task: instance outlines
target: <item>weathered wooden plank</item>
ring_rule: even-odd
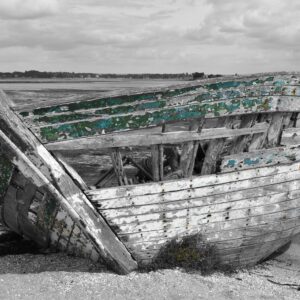
[[[226,194],[209,195],[201,196],[200,192],[191,194],[189,199],[189,192],[181,192],[176,200],[173,195],[166,199],[161,195],[156,197],[161,201],[153,200],[149,202],[154,204],[147,204],[139,206],[127,203],[127,206],[120,206],[119,208],[102,210],[101,206],[99,209],[104,215],[110,219],[124,217],[132,217],[133,222],[135,217],[141,215],[141,218],[150,219],[153,217],[151,216],[145,217],[146,214],[150,215],[154,214],[159,219],[158,213],[163,212],[175,213],[178,211],[187,209],[203,209],[208,214],[210,210],[219,209],[219,207],[225,211],[228,209],[232,210],[235,206],[253,204],[253,206],[256,202],[255,197],[259,202],[261,198],[266,203],[274,198],[271,197],[283,197],[288,195],[290,197],[296,197],[298,194],[297,188],[299,183],[299,178],[291,181],[282,183],[278,182],[275,182],[270,185],[254,187],[246,189],[227,192]],[[138,198],[133,198],[132,201],[138,204],[146,200]],[[287,190],[290,194],[285,194]],[[238,201],[245,201],[241,203]]]
[[[279,166],[274,166],[262,168],[244,170],[237,172],[232,172],[225,174],[213,174],[199,177],[198,176],[187,179],[174,180],[170,181],[166,181],[159,183],[150,183],[130,186],[126,187],[110,188],[98,190],[91,190],[87,191],[89,198],[96,201],[120,199],[133,196],[146,196],[154,194],[162,193],[166,194],[173,191],[177,191],[201,188],[201,187],[210,188],[217,188],[220,184],[231,183],[237,183],[238,181],[249,180],[249,182],[258,181],[259,178],[269,176],[299,171],[299,163],[292,163],[294,164]]]
[[[119,209],[129,207],[132,205],[130,199],[134,199],[135,206],[139,206],[157,204],[161,204],[161,202],[168,203],[172,205],[179,204],[183,201],[190,200],[190,204],[194,203],[194,198],[196,202],[198,201],[204,205],[208,202],[221,200],[221,202],[228,201],[228,202],[236,200],[242,195],[245,197],[251,197],[252,194],[259,195],[264,192],[261,188],[265,187],[274,191],[280,191],[283,189],[277,184],[280,183],[284,187],[288,187],[292,189],[293,185],[297,186],[298,174],[294,172],[289,175],[287,173],[283,174],[279,174],[272,178],[272,175],[267,177],[261,177],[257,179],[252,179],[212,186],[195,188],[192,187],[176,191],[170,191],[166,194],[164,194],[164,189],[157,193],[132,196],[128,195],[121,198],[118,203],[117,199],[96,199],[100,196],[96,194],[90,197],[93,203],[103,210],[106,209]],[[251,185],[251,180],[254,180],[257,186]],[[258,180],[264,181],[259,184]],[[221,191],[223,187],[225,191]],[[235,191],[238,195],[234,195]],[[279,177],[282,176],[283,180]],[[239,189],[239,185],[242,187]]]
[[[101,209],[101,205],[98,209],[102,212],[104,216],[108,216],[110,219],[126,217],[139,216],[156,213],[165,212],[174,212],[187,209],[202,209],[209,211],[213,211],[217,210],[220,211],[228,209],[233,210],[239,207],[251,205],[258,205],[260,200],[264,203],[268,203],[269,201],[273,201],[274,197],[280,197],[283,201],[288,194],[282,188],[271,191],[269,190],[274,186],[266,186],[264,187],[258,187],[259,191],[252,196],[249,190],[241,192],[240,191],[228,193],[228,201],[224,200],[224,195],[202,197],[196,198],[188,199],[181,198],[177,200],[147,205],[122,207],[114,209]],[[291,188],[290,192],[293,192],[291,197],[296,197],[298,180],[283,184],[285,188],[286,186]]]
[[[86,150],[84,151],[118,147],[143,146],[148,146],[162,144],[175,144],[193,141],[207,140],[231,137],[266,132],[269,125],[266,123],[259,123],[250,128],[235,129],[221,128],[202,129],[201,133],[190,131],[181,131],[161,133],[155,132],[150,132],[146,134],[132,133],[101,135],[96,137],[82,138],[74,140],[51,143],[47,144],[46,148],[52,151],[73,150]]]
[[[282,113],[280,112],[272,114],[272,117],[268,131],[267,136],[267,147],[274,147],[278,146],[283,125],[283,121],[285,117],[286,116]]]
[[[188,235],[198,234],[202,236],[202,244],[212,244],[218,247],[219,250],[227,250],[240,247],[243,249],[246,245],[257,244],[261,242],[265,242],[276,239],[281,236],[290,236],[292,231],[300,227],[300,223],[294,220],[290,221],[283,221],[281,224],[277,223],[278,228],[274,227],[276,224],[270,225],[252,227],[247,233],[247,237],[243,235],[243,228],[240,228],[233,230],[228,231],[223,234],[221,233],[212,233],[208,235],[202,232],[201,230],[197,232],[195,230],[190,234],[189,232]],[[141,243],[137,243],[127,242],[129,248],[136,252],[149,252],[154,250],[158,250],[167,243],[171,241],[173,237],[163,237],[158,239],[145,242],[140,238]]]
[[[296,226],[282,231],[273,232],[269,234],[262,235],[256,239],[255,238],[245,239],[243,244],[241,244],[241,241],[237,241],[230,246],[226,248],[226,242],[217,243],[208,241],[206,241],[204,237],[203,245],[208,245],[215,246],[216,252],[212,255],[216,255],[220,259],[224,261],[229,261],[232,263],[237,262],[242,266],[241,261],[252,261],[256,262],[264,256],[270,254],[276,250],[280,247],[275,244],[279,245],[284,244],[295,234],[299,231],[299,226]],[[138,248],[132,247],[131,250],[137,258],[138,260],[143,259],[148,260],[154,258],[158,252],[160,247],[155,247],[146,249],[142,247]],[[225,245],[225,248],[222,246]]]
[[[151,147],[151,154],[152,164],[151,162],[152,168],[152,172],[153,180],[155,181],[159,181],[160,179],[160,174],[159,163],[160,159],[159,150],[158,146],[154,145],[152,146]]]
[[[147,232],[143,231],[139,233],[140,235],[139,239],[131,240],[132,234],[125,234],[127,242],[128,248],[132,249],[145,248],[145,245],[149,247],[148,249],[144,249],[145,252],[151,247],[180,236],[199,234],[208,240],[212,241],[217,244],[225,250],[226,248],[237,247],[234,243],[238,244],[248,239],[255,239],[256,234],[250,234],[251,230],[255,230],[259,234],[257,236],[262,235],[264,227],[261,228],[261,225],[253,226],[255,225],[249,226],[249,231],[247,226],[245,226],[246,222],[244,219],[244,224],[241,228],[237,228],[234,230],[230,230],[224,233],[224,240],[222,231],[214,234],[213,232],[207,233],[205,232],[206,224],[204,223],[198,225],[198,230],[196,226],[190,228],[184,232],[172,226],[174,224],[170,224],[170,229],[164,235],[157,232]],[[271,235],[273,232],[282,233],[283,230],[276,231],[275,226],[282,227],[282,222],[280,223],[275,223],[270,227],[266,229],[266,233]],[[290,228],[300,227],[299,220],[294,220],[295,226],[290,226]],[[149,240],[148,236],[150,233],[157,234],[150,239]],[[249,235],[243,236],[243,231],[245,228]],[[239,238],[235,239],[235,235],[239,235]],[[174,232],[177,230],[178,233]],[[285,222],[284,220],[281,221]]]
[[[203,92],[203,88],[196,89],[192,91],[193,98],[191,100],[191,92],[187,93],[186,99],[183,99],[183,95],[173,97],[171,101],[170,98],[166,104],[166,100],[160,100],[160,97],[156,96],[150,97],[150,100],[147,100],[147,93],[145,96],[145,100],[140,100],[129,104],[124,102],[120,105],[114,105],[113,101],[109,101],[106,105],[110,104],[111,106],[99,109],[91,108],[88,110],[78,110],[72,111],[72,104],[71,107],[71,111],[68,111],[69,107],[61,106],[62,112],[55,113],[55,111],[44,115],[35,115],[34,113],[24,118],[24,122],[30,127],[38,127],[53,124],[59,124],[67,122],[91,119],[97,117],[102,117],[106,115],[122,114],[126,114],[139,111],[151,110],[176,105],[183,105],[183,103],[201,102],[202,101],[226,100],[247,97],[256,97],[280,95],[288,95],[293,96],[298,91],[295,91],[295,87],[267,86],[261,85],[263,86],[241,87],[236,89],[222,90],[215,91],[206,89],[206,92]],[[28,115],[28,112],[23,112],[22,115]],[[99,104],[101,100],[95,101]],[[107,99],[103,99],[104,104]],[[85,104],[90,103],[87,100]],[[73,106],[79,103],[75,102]]]
[[[208,118],[213,118],[222,116],[246,114],[247,113],[272,112],[277,111],[277,103],[279,99],[283,102],[286,101],[278,96],[272,96],[274,97],[251,98],[214,102],[205,102],[198,104],[193,104],[182,106],[178,106],[170,107],[165,109],[148,111],[142,112],[142,111],[131,114],[121,115],[104,118],[97,118],[75,122],[68,122],[51,126],[38,127],[32,129],[40,138],[44,142],[52,142],[73,139],[82,137],[99,135],[105,132],[110,132],[123,131],[146,128],[157,126],[162,124],[187,120],[203,117]]]
[[[55,155],[56,159],[59,161],[66,171],[73,179],[82,190],[87,190],[88,188],[87,184],[83,181],[83,180],[78,174],[73,167],[70,166],[65,160],[61,154],[56,152]]]
[[[252,151],[263,148],[263,147],[265,144],[267,139],[268,131],[265,131],[267,132],[255,134],[253,135],[249,145],[248,147],[248,151]],[[266,122],[270,123],[272,119],[272,115],[270,114],[262,114],[258,116],[259,122]]]
[[[236,210],[229,205],[222,212],[221,208],[227,205],[219,205],[209,207],[207,206],[189,208],[189,226],[193,226],[202,225],[208,222],[217,222],[223,220],[243,218],[249,217],[249,209],[251,209],[251,215],[262,215],[265,213],[278,212],[283,211],[289,208],[295,208],[299,207],[299,197],[295,199],[287,199],[285,195],[270,195],[271,199],[283,198],[277,203],[274,199],[274,203],[263,205],[265,204],[257,205],[259,206],[252,205],[236,202]],[[110,223],[119,228],[122,232],[135,232],[139,231],[141,232],[149,230],[162,229],[165,225],[169,228],[182,226],[185,227],[186,223],[186,209],[179,209],[181,210],[168,211],[164,212],[164,219],[161,218],[161,212],[145,214],[141,215],[115,218],[113,212],[106,212],[106,217]],[[219,211],[219,206],[221,207]]]
[[[166,242],[177,236],[187,236],[197,234],[201,235],[208,240],[213,241],[217,244],[226,241],[242,241],[244,237],[250,238],[251,237],[257,237],[264,234],[268,234],[274,232],[281,232],[282,230],[292,228],[296,226],[300,226],[299,218],[290,218],[286,220],[275,220],[271,222],[260,222],[262,221],[254,222],[253,220],[258,217],[253,217],[249,225],[244,219],[240,219],[223,222],[226,226],[226,230],[216,230],[211,226],[217,223],[209,223],[204,225],[197,229],[196,227],[187,229],[183,228],[171,229],[165,232],[161,230],[129,234],[120,234],[121,238],[123,237],[127,242],[128,248],[149,246],[154,247]],[[244,229],[247,229],[245,237],[244,234]],[[142,234],[144,238],[140,238]],[[231,225],[235,223],[235,226]]]
[[[296,146],[278,147],[276,148],[260,150],[227,156],[223,158],[221,166],[221,172],[229,172],[235,170],[241,170],[260,167],[270,166],[278,164],[286,164],[300,160],[300,146],[298,145]]]
[[[225,77],[217,79],[207,80],[203,80],[200,82],[192,82],[166,88],[158,88],[135,91],[127,91],[102,93],[102,98],[98,99],[93,99],[82,101],[70,102],[50,107],[38,108],[36,105],[31,108],[33,111],[33,116],[41,116],[60,113],[65,114],[69,112],[73,113],[78,111],[83,112],[87,110],[96,110],[100,108],[113,106],[124,105],[131,103],[138,103],[140,102],[158,100],[162,98],[167,99],[169,103],[171,98],[181,98],[182,103],[182,96],[191,94],[198,97],[192,99],[192,101],[198,100],[199,101],[211,99],[216,100],[246,97],[274,95],[285,95],[296,96],[300,94],[296,84],[297,80],[295,78],[291,80],[291,77],[288,79],[283,76],[276,76],[272,75],[268,76],[260,74],[261,78],[249,77]],[[24,105],[28,109],[22,113],[25,117],[30,109],[30,105]],[[19,109],[21,111],[22,105]]]
[[[124,245],[120,242],[99,213],[97,213],[86,197],[77,186],[69,175],[65,173],[61,166],[39,142],[10,109],[5,100],[5,98],[1,97],[0,118],[0,134],[1,148],[6,154],[8,158],[19,170],[35,184],[39,187],[43,186],[68,212],[77,225],[89,235],[92,242],[105,260],[117,271],[122,273],[126,273],[137,267]]]
[[[241,230],[247,227],[247,233],[249,234],[253,231],[257,231],[261,228],[269,228],[268,232],[272,232],[272,228],[279,228],[283,222],[292,222],[299,223],[299,217],[300,209],[294,208],[279,212],[267,213],[263,216],[250,216],[248,219],[246,218],[223,220],[219,222],[208,223],[198,226],[190,227],[187,229],[183,227],[177,227],[175,226],[167,230],[162,229],[139,232],[120,232],[119,236],[128,242],[127,245],[137,245],[150,242],[157,243],[162,240],[169,239],[179,236],[191,235],[200,233],[202,235],[208,237],[215,234],[219,234],[220,237],[229,233],[235,230]]]
[[[173,97],[180,96],[187,93],[192,92],[192,93],[198,88],[206,89],[210,91],[216,91],[230,89],[239,89],[255,87],[263,85],[267,85],[276,86],[278,89],[282,86],[297,85],[297,78],[291,78],[293,74],[270,74],[252,74],[239,77],[233,76],[225,76],[221,78],[216,78],[197,81],[174,85],[167,87],[150,88],[136,90],[114,91],[101,94],[101,98],[78,101],[70,100],[67,102],[60,105],[55,105],[55,101],[51,106],[40,107],[39,109],[38,105],[20,105],[19,110],[25,110],[24,113],[30,111],[35,115],[44,115],[48,113],[56,113],[70,111],[72,112],[80,110],[98,108],[109,106],[113,106],[138,101]],[[294,91],[291,95],[295,95]]]

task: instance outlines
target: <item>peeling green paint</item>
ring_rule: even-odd
[[[128,95],[104,98],[93,100],[89,100],[76,102],[63,105],[59,105],[50,107],[38,108],[32,111],[33,115],[42,116],[46,114],[57,113],[70,112],[74,112],[80,110],[91,109],[95,109],[99,108],[132,103],[133,102],[147,100],[158,100],[162,98],[169,98],[179,96],[191,92],[195,91],[200,88],[204,88],[209,91],[214,90],[221,90],[240,87],[245,86],[253,86],[259,84],[263,84],[270,81],[274,80],[274,77],[270,77],[263,79],[258,79],[247,81],[232,81],[220,82],[208,84],[201,84],[189,87],[178,88],[173,90],[161,91],[163,92],[144,93],[132,95]],[[24,117],[29,116],[28,112],[21,112],[20,114]],[[235,93],[233,90],[228,93]]]
[[[83,101],[62,105],[53,106],[51,107],[39,108],[32,111],[33,115],[43,115],[51,113],[76,112],[77,110],[94,109],[113,106],[132,103],[134,102],[148,100],[158,100],[161,98],[166,98],[178,96],[188,92],[194,91],[201,86],[199,84],[198,86],[188,87],[161,92],[146,93],[142,94],[128,95],[113,97],[104,98],[93,100]],[[26,116],[29,112],[21,112],[21,115]]]
[[[100,109],[90,113],[81,113],[65,114],[53,115],[45,116],[34,119],[34,123],[45,123],[52,124],[61,123],[79,120],[88,119],[94,117],[99,117],[104,115],[108,115],[125,114],[132,113],[138,111],[142,111],[148,109],[153,109],[162,108],[166,106],[166,101],[156,101],[140,103],[135,105],[120,106],[108,108]]]
[[[247,99],[237,99],[230,101],[223,101],[212,103],[207,103],[193,104],[186,106],[179,106],[170,108],[166,108],[156,111],[149,111],[139,114],[130,114],[118,116],[112,116],[108,118],[104,118],[95,120],[88,120],[84,121],[45,127],[40,128],[40,134],[43,140],[49,142],[70,139],[99,134],[103,131],[108,132],[118,131],[156,126],[166,122],[182,121],[188,119],[197,118],[203,116],[217,117],[221,115],[227,115],[238,111],[242,112],[246,109],[248,111],[252,110],[253,112],[264,111],[271,98],[264,99],[260,98],[249,98]],[[270,109],[271,105],[268,105],[268,109]]]
[[[236,88],[242,86],[251,86],[260,84],[264,84],[266,82],[273,81],[274,79],[274,77],[269,77],[265,79],[256,79],[248,81],[231,81],[219,82],[205,85],[206,88],[210,90],[217,90],[221,89]]]
[[[0,154],[0,198],[2,198],[5,194],[9,185],[10,181],[13,171],[13,166],[12,164],[4,155]]]

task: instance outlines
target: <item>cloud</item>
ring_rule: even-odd
[[[55,14],[58,10],[59,7],[58,0],[0,0],[0,18],[9,19],[30,19],[39,18]]]
[[[267,71],[294,69],[300,69],[300,3],[296,0],[181,0],[154,0],[150,1],[130,0],[22,0],[0,0],[0,64],[7,69],[15,69],[12,57],[13,52],[19,67],[23,64],[29,68],[52,69],[56,68],[79,71],[112,72],[174,72],[202,70],[206,72],[225,73]]]

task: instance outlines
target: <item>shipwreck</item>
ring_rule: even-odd
[[[2,91],[0,95],[0,176],[1,222],[11,230],[37,243],[40,247],[51,248],[105,263],[118,273],[125,274],[142,266],[151,265],[163,247],[172,241],[199,234],[203,244],[213,246],[220,262],[238,266],[255,265],[289,242],[300,230],[300,77],[298,73],[276,73],[226,77],[188,82],[179,85],[152,89],[110,92],[93,99],[72,99],[63,103],[54,100],[49,104],[36,102],[32,104],[17,105]]]

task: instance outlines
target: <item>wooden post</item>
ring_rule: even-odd
[[[164,148],[162,144],[158,145],[153,145],[151,146],[152,162],[152,172],[153,176],[152,176],[154,181],[158,181],[163,180],[164,176]],[[162,133],[164,133],[166,129],[165,124],[163,124],[162,127]]]
[[[222,151],[226,140],[227,139],[223,138],[221,139],[216,139],[211,141],[208,146],[207,150],[205,154],[205,158],[203,164],[201,172],[201,176],[202,175],[212,174],[216,172],[217,162]],[[232,122],[232,118],[231,117],[227,117],[224,119],[225,118],[218,120],[218,126],[221,127],[221,126],[230,127],[230,126]]]
[[[254,134],[252,137],[248,150],[250,152],[262,148],[266,141],[268,133],[268,130],[263,133]],[[267,121],[267,122],[271,122],[272,116],[269,114],[263,114],[262,116],[261,114],[260,122]]]
[[[0,94],[0,143],[2,149],[10,161],[29,179],[38,187],[43,187],[52,195],[69,214],[76,224],[85,232],[108,265],[117,272],[123,274],[127,273],[137,268],[137,264],[132,257],[124,245],[118,238],[101,215],[94,208],[86,196],[65,171],[58,162],[46,149],[10,108],[2,91]]]
[[[126,176],[123,164],[122,157],[120,150],[117,148],[112,151],[111,156],[112,162],[114,169],[115,174],[117,178],[119,185],[128,185],[128,181]]]
[[[235,154],[244,152],[245,148],[246,150],[247,145],[251,138],[251,135],[245,135],[247,136],[242,136],[236,137],[233,141],[233,145],[231,149],[231,154]],[[241,116],[241,122],[239,128],[249,128],[253,126],[257,117],[257,115],[256,114],[252,115],[253,114],[249,115]]]
[[[160,167],[159,169],[160,155],[159,146],[157,145],[153,145],[152,147],[151,145],[151,150],[152,164],[152,168],[153,180],[155,181],[159,181],[160,179]]]
[[[192,146],[192,150],[187,161],[187,165],[188,169],[187,170],[186,176],[189,177],[193,175],[194,165],[195,165],[195,161],[200,143],[199,141],[194,141]],[[201,118],[197,123],[199,123],[195,126],[198,127],[197,130],[198,134],[200,135],[204,124],[205,122],[205,118]]]

